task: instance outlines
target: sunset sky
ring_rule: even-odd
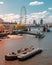
[[[44,19],[44,22],[52,22],[52,0],[0,0],[0,18],[2,18],[6,21],[17,20],[19,21],[20,13],[21,8],[24,6],[26,7],[27,13],[27,21],[32,21],[34,18],[37,22],[38,21],[42,18]]]

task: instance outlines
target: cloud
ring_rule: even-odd
[[[51,22],[52,22],[52,15],[49,15],[48,17],[48,21]]]
[[[26,15],[26,23],[29,23],[27,24],[31,23],[32,24],[34,19],[35,20],[36,20],[37,23],[40,22],[40,19],[43,18],[44,22],[48,23],[46,22],[52,22],[52,15],[47,15],[50,14],[46,11],[42,11],[42,12],[30,13],[32,14]],[[1,18],[6,22],[17,21],[18,24],[20,21],[20,15],[19,14],[9,13],[11,14],[0,15],[0,19]],[[22,23],[24,23],[24,19],[25,20],[23,17]]]
[[[41,21],[40,20],[41,18],[46,19],[46,18],[48,14],[48,12],[47,11],[43,11],[41,12],[31,13],[30,16],[30,21],[33,22],[33,20],[36,20],[37,23]]]
[[[32,18],[37,19],[41,18],[45,18],[48,13],[47,11],[43,11],[43,12],[32,13],[31,16]]]
[[[52,23],[52,15],[49,15],[46,19],[46,23]]]
[[[52,10],[52,8],[48,8],[48,10]]]
[[[51,15],[48,17],[52,19],[52,15]]]
[[[31,13],[30,15],[26,15],[26,19],[28,24],[31,23],[32,25],[34,19],[35,20],[36,20],[37,23],[41,21],[40,20],[41,18],[46,19],[46,18],[48,14],[48,12],[47,11],[43,11],[41,12]]]
[[[1,17],[5,22],[9,22],[17,19],[21,16],[11,13],[10,14],[0,15],[0,19]]]
[[[0,5],[3,5],[5,3],[2,1],[0,1]]]
[[[44,2],[34,1],[35,2],[30,2],[29,5],[40,5],[44,4]]]
[[[26,18],[27,22],[25,23],[30,23],[28,22],[32,23],[34,19],[35,20],[39,20],[41,18],[46,18],[46,17],[48,13],[47,11],[43,11],[43,12],[31,13],[30,15],[26,15]],[[14,20],[15,22],[15,19],[18,23],[20,20],[20,15],[12,13],[9,14],[1,15],[0,14],[0,18],[2,18],[5,22],[9,22]],[[24,23],[24,19],[25,21],[24,16],[22,20],[23,22],[21,23]]]

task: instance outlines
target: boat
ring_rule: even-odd
[[[42,49],[40,48],[35,48],[32,46],[31,46],[27,48],[22,48],[19,50],[17,50],[17,53],[13,52],[11,53],[7,53],[9,54],[5,55],[5,60],[10,61],[14,60],[18,60],[22,61],[27,60],[27,59],[32,57],[36,55],[41,53],[42,51]]]
[[[38,38],[44,38],[45,37],[44,33],[40,32],[38,32],[35,37]]]
[[[6,37],[9,33],[5,33],[4,31],[4,33],[0,33],[0,38]]]
[[[32,48],[26,48],[22,50],[23,49],[16,51],[20,54],[17,55],[17,59],[21,61],[23,61],[36,55],[42,52],[42,49],[40,48],[36,48],[30,47]]]
[[[16,60],[17,60],[17,56],[15,52],[11,52],[13,53],[7,53],[9,54],[5,55],[5,60],[9,61]]]

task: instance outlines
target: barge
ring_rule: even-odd
[[[17,56],[16,53],[12,52],[13,53],[7,53],[9,54],[5,55],[5,60],[9,61],[16,60],[17,60]]]
[[[29,49],[25,49],[25,51],[22,51],[22,52],[18,54],[17,58],[19,59],[17,60],[23,61],[36,55],[41,53],[43,51],[41,50],[43,49],[39,48],[34,49],[36,48],[33,48]]]
[[[18,60],[23,61],[28,59],[36,55],[41,53],[42,51],[42,49],[40,48],[35,48],[32,46],[30,47],[21,49],[16,52],[18,53],[13,52],[6,55],[5,56],[5,60],[9,61],[14,60]]]

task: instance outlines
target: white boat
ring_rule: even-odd
[[[22,60],[20,61],[25,60],[34,56],[42,52],[42,49],[40,48],[30,48],[28,49],[24,49],[23,51],[19,52],[18,57],[17,55],[18,60]]]

